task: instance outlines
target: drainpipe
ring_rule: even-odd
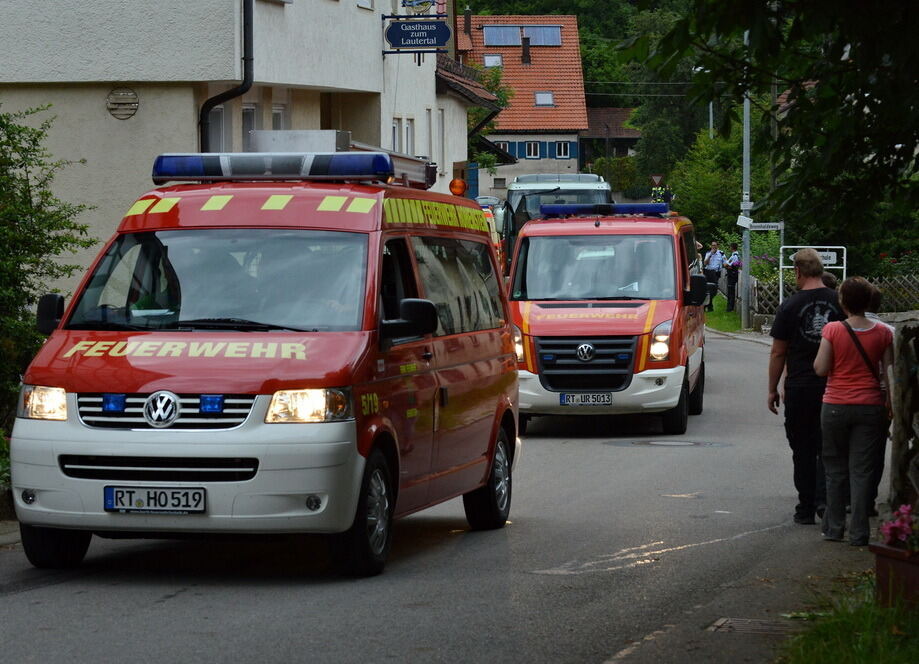
[[[209,113],[216,106],[230,99],[241,96],[251,88],[253,81],[254,60],[253,53],[253,28],[254,0],[242,0],[243,8],[243,79],[240,85],[207,99],[201,107],[199,117],[199,140],[201,152],[210,152],[209,129]]]

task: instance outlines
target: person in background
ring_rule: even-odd
[[[703,269],[709,288],[710,297],[705,311],[713,311],[713,303],[725,258],[724,254],[719,248],[718,242],[712,241],[710,249],[705,255],[703,262]]]
[[[793,476],[798,498],[793,520],[799,524],[815,524],[815,515],[822,516],[826,500],[826,482],[821,457],[822,438],[820,412],[826,380],[815,373],[813,365],[820,343],[822,329],[827,322],[841,320],[842,316],[835,291],[825,287],[821,278],[824,270],[819,254],[814,249],[806,248],[794,253],[793,262],[798,292],[783,301],[777,311],[770,333],[773,339],[768,371],[769,375],[767,405],[770,411],[778,415],[780,403],[784,401],[785,431],[793,456]],[[785,371],[784,394],[781,399],[778,384]]]
[[[832,273],[828,271],[824,271],[821,277],[825,287],[835,290],[838,288],[838,278]]]
[[[741,261],[737,243],[731,243],[730,247],[731,253],[725,262],[727,289],[727,304],[726,311],[731,312],[735,310],[736,293],[741,265]]]
[[[892,332],[887,326],[864,317],[874,289],[863,277],[850,277],[843,282],[839,291],[840,305],[847,316],[846,320],[830,322],[824,326],[818,352],[813,365],[816,375],[828,377],[821,410],[822,451],[827,477],[827,505],[822,524],[824,539],[842,542],[846,524],[846,494],[851,497],[849,541],[852,546],[867,546],[870,534],[869,513],[875,495],[879,448],[883,449],[886,439],[884,431],[889,400],[882,388],[882,379],[892,363]]]

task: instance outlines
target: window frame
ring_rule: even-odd
[[[557,141],[556,144],[556,150],[555,159],[571,159],[570,150],[570,142],[566,141]]]
[[[554,107],[554,93],[551,91],[534,91],[534,106],[539,107]],[[540,101],[540,95],[548,95],[548,103],[543,102],[542,104]]]
[[[528,159],[540,159],[540,141],[525,141],[525,151],[526,149],[525,158]],[[533,156],[531,153],[531,147],[535,146],[535,153]]]
[[[486,68],[503,67],[503,54],[483,54],[483,66]],[[489,64],[489,58],[497,58],[497,64]]]

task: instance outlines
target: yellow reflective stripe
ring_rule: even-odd
[[[407,218],[408,216],[406,210],[405,199],[392,199],[392,211],[393,217],[391,220],[392,222],[405,224],[406,223],[411,223],[411,220]]]
[[[142,199],[135,202],[127,212],[125,216],[131,216],[141,214],[145,212],[154,202],[157,199]]]
[[[377,199],[369,198],[354,198],[346,209],[347,212],[366,213],[370,212],[375,205]]]
[[[217,211],[222,210],[233,197],[232,195],[214,195],[209,198],[200,209],[202,211]]]
[[[328,211],[335,212],[340,211],[342,207],[347,199],[345,196],[325,196],[316,211]]]
[[[169,211],[182,199],[175,197],[177,198],[161,198],[149,211],[149,213],[164,213]]]
[[[293,197],[292,195],[271,195],[260,209],[264,210],[283,210]]]

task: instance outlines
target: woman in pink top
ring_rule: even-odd
[[[885,325],[864,317],[874,288],[862,277],[852,277],[845,280],[839,290],[840,305],[848,318],[844,321],[830,322],[823,327],[821,343],[813,366],[817,375],[828,377],[823,399],[821,418],[823,441],[823,457],[827,482],[827,505],[822,524],[824,539],[841,542],[845,533],[846,499],[848,493],[851,499],[851,513],[849,535],[850,544],[857,546],[867,545],[870,531],[869,512],[879,454],[886,442],[887,395],[882,388],[881,376],[885,376],[892,361],[892,331]]]

